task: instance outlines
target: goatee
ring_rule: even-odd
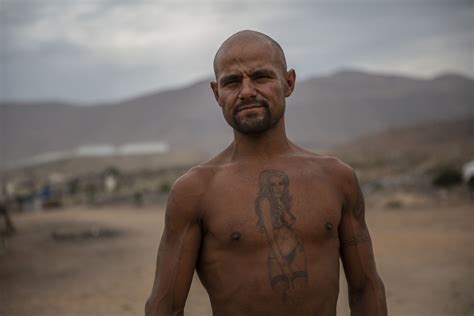
[[[268,102],[264,100],[247,100],[249,101],[244,101],[239,104],[234,111],[232,119],[233,123],[233,127],[239,132],[245,134],[256,134],[261,133],[275,126],[279,119],[280,118],[273,118],[270,109]],[[264,109],[263,118],[261,113],[250,112],[243,117],[239,117],[238,112],[243,108],[249,105],[254,105],[256,104],[260,105]]]

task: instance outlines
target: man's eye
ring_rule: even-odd
[[[259,76],[255,76],[254,79],[254,80],[259,81],[263,81],[271,78],[267,75],[257,75]]]
[[[227,81],[223,83],[223,86],[231,86],[236,84],[239,82],[236,80],[229,80],[231,81]]]

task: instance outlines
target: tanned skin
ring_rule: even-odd
[[[283,51],[272,39],[261,33],[243,30],[225,41],[216,55],[214,66],[217,81],[211,82],[211,87],[226,120],[234,130],[234,141],[216,157],[192,169],[176,181],[172,188],[167,206],[164,232],[159,246],[155,282],[146,306],[146,316],[182,315],[195,269],[209,295],[214,315],[335,315],[339,288],[339,259],[341,258],[348,283],[351,315],[387,315],[384,286],[377,273],[370,236],[365,220],[364,199],[354,171],[336,158],[311,153],[288,140],[285,131],[285,99],[291,95],[295,87],[295,70],[287,70]]]

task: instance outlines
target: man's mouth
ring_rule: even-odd
[[[239,108],[235,111],[237,113],[242,111],[251,109],[256,108],[261,108],[264,106],[260,104],[252,104],[250,105],[246,105]]]

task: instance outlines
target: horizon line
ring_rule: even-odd
[[[35,104],[38,105],[46,103],[59,105],[84,107],[111,106],[120,103],[128,102],[142,97],[179,90],[191,87],[213,79],[213,75],[181,84],[160,89],[148,90],[141,93],[133,93],[129,96],[116,99],[100,99],[89,101],[68,100],[59,98],[49,98],[25,99],[15,98],[3,100],[0,99],[0,105],[12,104],[18,106]],[[474,80],[474,77],[469,74],[451,70],[443,70],[433,75],[427,76],[416,74],[410,74],[403,72],[394,72],[365,69],[361,67],[348,66],[344,66],[335,70],[304,76],[300,79],[300,82],[332,76],[343,73],[348,73],[352,72],[378,76],[386,76],[429,81],[445,76],[458,76],[470,80]]]

